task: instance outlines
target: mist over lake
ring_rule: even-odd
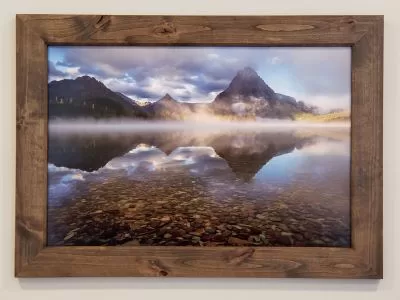
[[[50,126],[49,147],[49,223],[48,244],[53,245],[110,245],[123,244],[158,245],[199,245],[206,246],[242,244],[260,246],[338,246],[345,247],[350,245],[350,226],[349,179],[350,157],[349,128],[345,126],[304,126],[299,129],[289,126],[257,126],[253,123],[239,127],[234,124],[221,124],[216,130],[211,126],[188,126],[186,122],[159,123],[157,127],[136,124],[92,123],[87,122],[76,126],[66,126],[61,123]]]

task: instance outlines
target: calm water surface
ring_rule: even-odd
[[[217,128],[205,130],[164,129],[160,126],[160,130],[105,131],[50,130],[48,169],[49,186],[48,195],[48,245],[171,245],[194,246],[244,245],[263,246],[327,246],[350,247],[350,207],[349,192],[350,148],[349,128],[339,128],[298,130],[285,128],[242,130]]]

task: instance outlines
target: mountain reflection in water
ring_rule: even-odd
[[[330,129],[307,131],[277,130],[246,130],[198,131],[172,130],[155,132],[137,131],[129,133],[51,132],[49,139],[49,221],[48,244],[53,245],[114,245],[119,244],[156,245],[203,245],[306,246],[350,246],[350,211],[349,188],[350,150],[348,129]]]
[[[188,159],[198,157],[217,157],[226,161],[232,171],[240,178],[249,180],[273,157],[292,152],[295,148],[300,149],[305,145],[314,143],[318,136],[298,137],[291,132],[227,132],[219,133],[199,132],[195,133],[182,131],[183,132],[135,133],[127,135],[75,134],[51,135],[49,143],[49,162],[57,166],[91,172],[106,167],[115,160],[124,160],[128,165],[131,158],[133,165],[141,161],[151,161],[154,153],[153,159],[161,163],[157,160],[180,160],[179,153]]]

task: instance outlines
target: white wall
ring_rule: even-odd
[[[69,299],[154,299],[242,299],[325,299],[357,300],[380,299],[388,300],[400,298],[400,223],[396,214],[400,214],[399,195],[400,143],[399,139],[400,121],[400,0],[244,0],[240,1],[230,0],[154,0],[110,0],[106,1],[74,0],[0,0],[0,123],[1,142],[0,153],[1,195],[0,204],[0,299],[41,299]],[[14,279],[13,274],[15,155],[15,13],[43,13],[163,14],[258,15],[278,14],[282,15],[315,14],[384,14],[385,18],[384,121],[384,279],[380,281],[356,280],[318,280],[296,279],[283,280],[251,279],[176,279],[172,278],[136,279],[111,278],[57,279]]]

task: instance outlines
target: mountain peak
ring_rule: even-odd
[[[177,101],[168,93],[167,93],[161,98],[160,99],[160,100],[167,101]]]
[[[257,76],[258,78],[258,75],[256,71],[252,68],[248,66],[238,71],[237,75],[241,77],[253,77]]]
[[[238,71],[238,72],[231,82],[227,89],[220,94],[217,98],[217,103],[223,98],[226,98],[222,101],[232,103],[236,101],[245,102],[252,102],[251,98],[257,98],[271,101],[274,97],[275,93],[264,81],[257,73],[255,70],[250,67],[246,67]]]
[[[78,77],[74,80],[81,81],[93,81],[98,82],[95,78],[87,75],[83,75],[83,76]]]
[[[92,86],[93,89],[96,85],[97,86],[99,87],[97,88],[108,89],[102,82],[93,77],[86,75],[82,75],[84,76],[76,77],[75,79],[71,80],[80,84]]]
[[[172,98],[169,93],[166,93],[163,98],[171,98],[172,100]]]

